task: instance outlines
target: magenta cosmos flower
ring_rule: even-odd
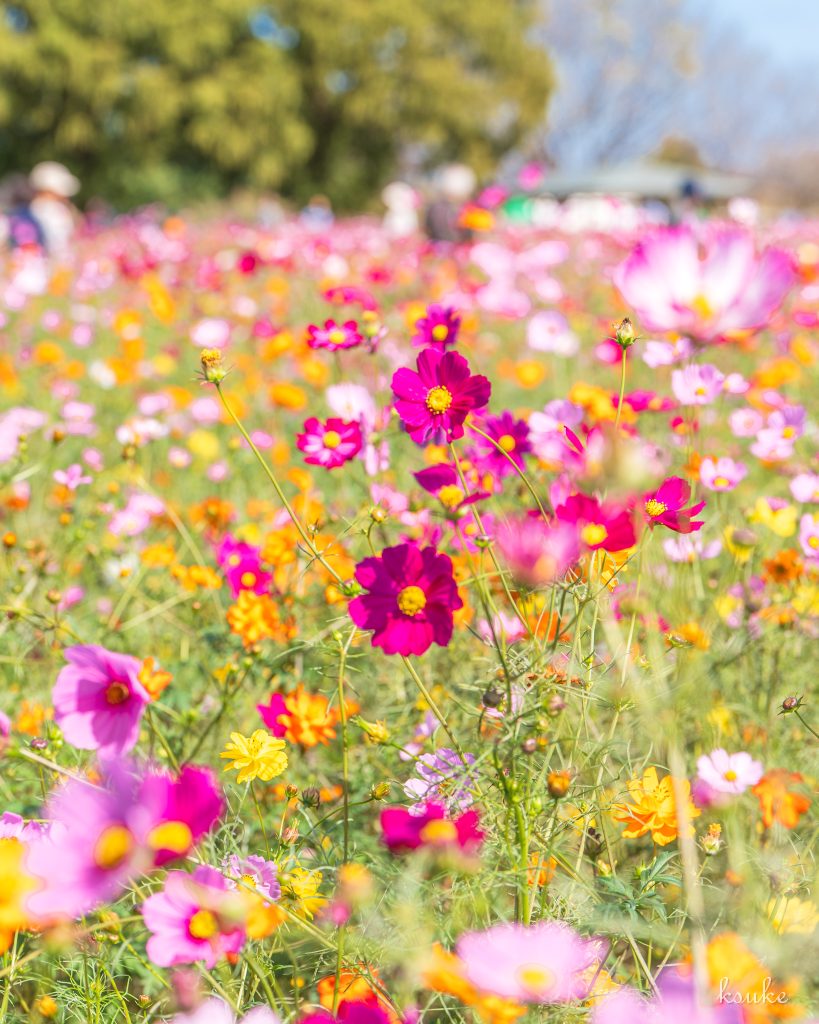
[[[434,643],[444,647],[449,643],[453,630],[453,612],[463,606],[454,578],[451,559],[431,547],[421,548],[415,543],[406,543],[384,549],[381,556],[366,558],[356,566],[355,579],[367,593],[354,598],[349,605],[350,617],[359,628],[373,631],[372,645],[383,649],[386,654],[421,655]]]
[[[574,494],[554,510],[559,521],[576,526],[582,543],[590,551],[601,549],[612,552],[624,550],[633,546],[637,542],[631,515],[628,509],[609,503],[600,503],[596,498],[581,494]]]
[[[396,398],[395,407],[412,439],[419,444],[436,437],[444,437],[448,442],[464,436],[463,423],[469,413],[487,405],[491,392],[491,385],[485,376],[471,374],[467,360],[456,352],[441,353],[429,347],[422,351],[417,358],[417,372],[405,367],[397,370],[392,379],[392,389]]]
[[[307,329],[307,343],[310,348],[335,351],[357,347],[364,342],[363,336],[359,333],[357,323],[351,319],[343,324],[338,324],[334,319],[327,319],[323,328],[310,324]]]
[[[424,315],[415,321],[415,333],[411,341],[418,347],[430,347],[437,348],[443,351],[448,347],[456,344],[461,323],[461,319],[456,310],[450,307],[431,303]]]
[[[380,820],[383,842],[391,853],[418,849],[422,847],[443,848],[454,848],[464,850],[473,850],[479,847],[485,835],[480,829],[478,813],[472,809],[451,820],[446,817],[446,808],[442,803],[428,802],[419,813],[402,807],[392,807],[382,810]]]
[[[709,490],[721,492],[733,490],[746,477],[748,470],[744,464],[727,457],[721,457],[716,460],[710,457],[702,460],[699,471],[701,484]]]
[[[260,548],[238,540],[227,534],[220,544],[217,553],[217,560],[224,573],[235,599],[243,590],[249,590],[256,594],[263,594],[269,591],[273,575],[261,568]]]
[[[580,553],[577,529],[572,525],[559,521],[548,524],[541,519],[528,516],[505,520],[496,530],[496,539],[499,551],[516,580],[530,587],[543,586],[563,576],[577,560]]]
[[[31,912],[42,917],[75,917],[116,896],[138,876],[188,854],[217,821],[223,810],[222,798],[212,773],[208,769],[187,765],[176,778],[152,770],[139,777],[125,764],[108,765],[101,789],[84,781],[69,780],[50,797],[44,812],[50,827],[30,845],[27,868],[40,884],[40,889],[29,898]]]
[[[66,649],[64,653],[69,664],[60,671],[52,691],[52,701],[55,719],[68,743],[79,749],[97,750],[102,757],[118,756],[130,750],[137,743],[140,723],[149,695],[137,678],[142,664],[136,657],[115,653],[97,645],[77,645]]]
[[[163,891],[149,897],[142,905],[142,916],[151,935],[145,947],[150,960],[158,966],[167,967],[179,964],[202,962],[210,969],[227,954],[239,952],[245,942],[244,915],[244,899],[237,890],[231,890],[226,879],[215,869],[201,864],[191,875],[178,870],[168,873]]]
[[[304,432],[297,436],[297,446],[305,455],[305,463],[322,466],[327,469],[337,468],[353,458],[361,451],[363,440],[359,423],[338,418],[330,418],[323,424],[317,418],[311,417],[304,422]]]
[[[528,425],[525,420],[517,419],[507,410],[497,416],[487,417],[481,424],[481,429],[491,441],[479,435],[476,436],[475,446],[470,451],[471,460],[480,472],[488,473],[497,478],[508,476],[515,473],[515,466],[520,470],[524,470],[524,456],[532,450]]]
[[[518,924],[500,924],[481,932],[466,933],[457,941],[456,952],[463,964],[466,976],[479,990],[524,1003],[561,1003],[583,998],[588,991],[589,982],[582,973],[598,963],[605,952],[601,941],[584,940],[567,925],[551,922],[542,922],[529,927]]]
[[[704,508],[706,503],[702,501],[688,508],[684,507],[689,500],[691,491],[689,484],[681,478],[673,477],[665,480],[655,492],[645,495],[643,505],[646,521],[650,526],[661,525],[682,534],[686,534],[698,531],[704,525],[703,521],[693,518]]]
[[[257,704],[256,708],[265,726],[275,737],[280,738],[286,735],[288,727],[287,722],[282,720],[291,716],[291,712],[287,708],[284,697],[281,693],[273,692],[267,705]]]
[[[752,236],[742,229],[719,229],[706,237],[701,251],[698,237],[690,227],[664,228],[640,242],[634,251],[614,272],[614,282],[644,326],[655,331],[672,331],[704,340],[765,327],[786,296],[796,278],[791,258],[783,251],[770,248],[757,257]]]

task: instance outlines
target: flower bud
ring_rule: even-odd
[[[370,798],[375,801],[381,801],[386,800],[389,795],[391,787],[389,781],[382,781],[372,786],[370,792]]]
[[[565,796],[569,789],[571,784],[571,773],[566,770],[556,770],[548,773],[547,778],[547,787],[550,794],[554,799],[560,799]]]
[[[627,317],[621,320],[619,324],[615,327],[615,342],[624,350],[631,346],[636,341],[636,331],[630,319]]]
[[[225,377],[226,371],[222,363],[222,352],[218,349],[203,349],[200,355],[200,359],[204,380],[209,383],[219,384]]]
[[[318,808],[321,802],[320,790],[316,787],[307,787],[301,791],[300,799],[304,806],[310,808]]]

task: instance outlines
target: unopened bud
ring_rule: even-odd
[[[304,806],[310,808],[318,808],[321,802],[321,797],[319,789],[316,787],[307,787],[301,791],[301,801]]]
[[[558,770],[549,772],[547,776],[547,787],[550,794],[554,799],[559,799],[565,796],[571,784],[571,773],[566,770]]]
[[[630,319],[626,316],[615,328],[615,340],[620,347],[624,350],[631,346],[636,341],[636,334],[635,329]]]
[[[391,787],[389,782],[383,781],[372,786],[370,792],[371,799],[375,801],[381,801],[386,800],[389,795]]]
[[[218,349],[203,349],[200,355],[200,361],[205,381],[216,384],[220,383],[225,378],[226,374],[222,361],[222,352]]]

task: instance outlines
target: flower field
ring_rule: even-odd
[[[819,222],[782,221],[752,228],[714,221],[661,229],[632,218],[603,230],[500,228],[458,248],[390,237],[365,218],[316,233],[293,221],[270,230],[221,218],[156,220],[145,214],[87,234],[60,266],[18,250],[0,266],[0,1021],[370,1024],[543,1021],[603,1024],[747,1024],[811,1018],[818,913],[814,901],[815,684],[819,633],[819,472],[815,421],[819,354]]]

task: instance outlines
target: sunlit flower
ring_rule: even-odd
[[[328,469],[338,468],[356,456],[362,449],[362,434],[360,424],[355,421],[347,421],[337,418],[330,418],[324,423],[313,417],[304,422],[304,432],[297,436],[297,446],[305,455],[305,463],[312,465],[318,465]]]
[[[615,803],[611,809],[614,820],[627,826],[622,833],[624,838],[637,838],[650,833],[655,843],[662,846],[669,844],[677,837],[680,822],[671,775],[666,775],[659,781],[655,766],[647,766],[641,779],[633,778],[627,782],[629,803]],[[702,813],[689,799],[690,787],[688,780],[680,780],[679,784],[686,796],[687,802],[686,815],[689,821]]]
[[[252,781],[256,779],[267,782],[281,774],[286,770],[288,762],[284,740],[273,736],[265,730],[257,729],[249,738],[237,732],[230,733],[230,741],[219,756],[228,761],[224,771],[233,770],[238,771],[237,782]]]
[[[802,815],[806,813],[811,804],[810,798],[789,788],[804,782],[801,774],[783,769],[774,769],[766,772],[753,788],[752,792],[758,799],[764,826],[769,829],[776,822],[788,829],[796,828]]]
[[[403,368],[396,371],[392,380],[392,387],[395,397],[395,407],[413,441],[420,443],[441,437],[449,442],[464,435],[464,421],[469,413],[483,408],[489,401],[491,386],[486,377],[471,374],[467,359],[455,352],[442,353],[432,348],[421,351],[417,359],[417,371]]]

